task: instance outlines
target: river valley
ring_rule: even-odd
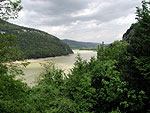
[[[41,63],[51,62],[55,63],[56,67],[64,70],[65,73],[69,73],[70,69],[73,68],[74,63],[77,55],[80,54],[81,58],[84,60],[85,60],[89,61],[92,56],[96,56],[96,52],[95,51],[79,50],[73,50],[74,54],[71,54],[67,56],[52,57],[46,58],[34,59],[26,60],[31,63],[28,65],[26,69],[24,69],[24,74],[26,75],[22,76],[21,75],[21,80],[22,78],[24,82],[25,82],[30,86],[36,85],[35,84],[36,82],[39,77],[40,73],[45,69],[41,66]]]

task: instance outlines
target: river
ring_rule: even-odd
[[[53,62],[55,63],[56,67],[64,70],[66,72],[64,73],[69,73],[70,69],[73,68],[73,67],[77,54],[81,54],[80,55],[83,60],[85,60],[89,61],[92,56],[96,56],[96,52],[95,51],[79,50],[73,50],[74,54],[71,54],[67,56],[52,57],[46,58],[34,59],[26,60],[31,63],[28,65],[26,69],[24,69],[24,73],[25,75],[20,77],[24,80],[22,81],[25,82],[30,86],[36,85],[34,84],[36,83],[38,76],[39,78],[40,73],[42,72],[44,68],[42,67],[40,63]]]

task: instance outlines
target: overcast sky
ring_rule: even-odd
[[[23,9],[19,14],[19,18],[15,20],[10,20],[10,22],[20,25],[28,27],[36,28],[49,33],[56,36],[61,39],[70,39],[80,41],[100,42],[104,41],[106,43],[110,43],[114,41],[115,40],[119,40],[123,37],[122,36],[130,26],[131,24],[136,22],[135,18],[136,6],[140,6],[141,0],[22,0]]]

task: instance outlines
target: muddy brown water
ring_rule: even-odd
[[[30,87],[31,85],[31,87],[35,85],[38,77],[39,77],[40,73],[45,69],[41,66],[41,63],[51,62],[55,63],[56,67],[64,70],[65,73],[69,73],[70,69],[73,68],[77,54],[81,54],[79,55],[81,56],[83,60],[85,60],[89,61],[92,56],[96,57],[96,53],[95,51],[79,50],[73,50],[74,54],[71,54],[67,56],[52,57],[46,58],[34,59],[26,60],[31,63],[25,68],[27,69],[24,69],[24,73],[25,75],[18,78],[24,79],[23,80],[23,82],[26,82]]]

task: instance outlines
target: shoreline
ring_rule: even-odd
[[[31,87],[35,85],[36,84],[36,80],[43,71],[44,68],[41,65],[41,63],[52,62],[55,64],[56,68],[64,70],[65,73],[68,73],[70,69],[72,69],[74,65],[74,63],[76,59],[77,54],[79,53],[82,59],[85,60],[89,61],[92,56],[96,56],[96,52],[92,51],[82,50],[73,50],[74,54],[70,54],[66,56],[49,57],[47,58],[31,59],[26,60],[28,59],[25,60],[25,61],[30,63],[24,70],[23,68],[24,75],[19,78],[23,79],[24,80],[22,81],[28,84],[28,86],[32,86]],[[21,61],[17,61],[17,63],[21,63]]]
[[[91,52],[97,52],[94,50],[84,50],[76,49],[71,50],[74,52],[67,55],[56,56],[48,57],[35,58],[27,59],[22,60],[25,61],[31,61],[43,59],[47,59],[56,58],[68,56],[75,54],[80,51],[83,51],[88,52],[86,51]],[[20,61],[14,61],[17,62],[22,62]],[[80,53],[79,52],[79,54],[80,54]]]

